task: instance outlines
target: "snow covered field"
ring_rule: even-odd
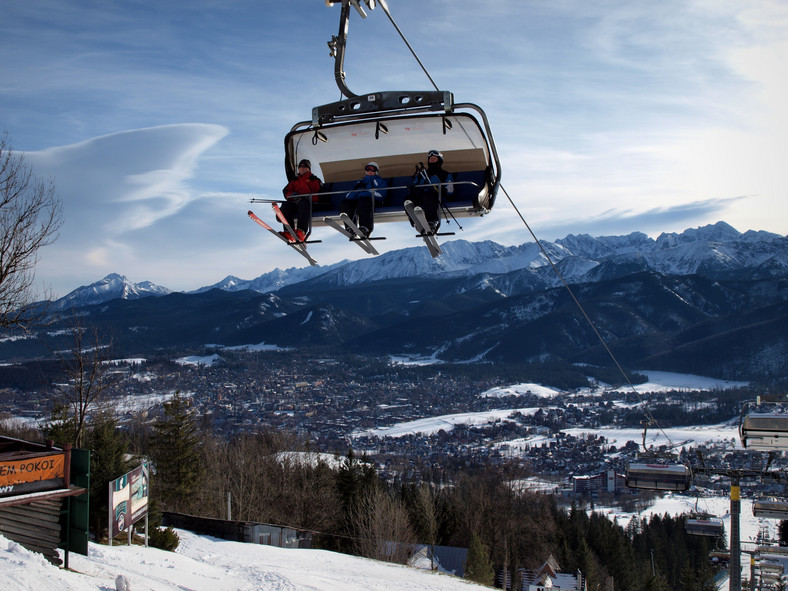
[[[453,576],[326,551],[289,549],[227,541],[177,530],[182,542],[176,552],[133,546],[104,546],[90,543],[88,558],[71,552],[69,566],[74,572],[66,571],[50,564],[43,558],[0,536],[0,589],[5,591],[115,591],[117,576],[126,576],[129,591],[294,591],[299,590],[322,591],[469,591],[486,589]]]
[[[436,434],[439,430],[450,431],[457,425],[479,426],[509,419],[515,413],[526,415],[534,414],[539,408],[533,407],[450,414],[424,418],[355,432],[353,436],[390,437],[400,437],[413,434],[428,436]],[[728,423],[684,428],[652,429],[647,432],[646,444],[656,446],[673,444],[677,448],[712,442],[729,444],[732,448],[743,449],[739,440],[737,426],[733,420]],[[733,382],[693,375],[664,372],[643,371],[648,377],[648,381],[636,387],[639,393],[654,392],[711,390],[746,386],[745,382]],[[563,394],[560,390],[534,383],[525,383],[490,389],[479,394],[482,398],[499,398],[511,396],[534,395],[548,399]],[[579,428],[564,430],[577,438],[586,434],[606,437],[610,445],[623,446],[628,440],[641,444],[643,434],[642,429]],[[548,443],[551,438],[542,436],[535,436],[530,438],[517,439],[500,444],[514,451]],[[611,390],[603,384],[593,389],[584,390],[583,394],[601,393],[605,391],[624,392],[631,389],[618,388]]]
[[[104,546],[90,543],[88,557],[70,553],[70,572],[52,565],[43,558],[0,536],[0,589],[7,591],[109,591],[116,589],[117,576],[126,576],[129,591],[290,591],[301,590],[324,591],[392,591],[396,590],[467,591],[484,588],[448,575],[320,550],[299,550],[227,541],[177,530],[182,542],[176,552],[133,546]],[[740,525],[743,550],[753,550],[759,531],[763,530],[773,539],[777,534],[777,521],[755,518],[752,514],[752,501],[742,499]],[[639,516],[648,518],[651,514],[676,515],[695,511],[695,498],[690,495],[667,494]],[[729,498],[721,496],[702,498],[698,508],[723,519],[726,535],[730,536]],[[598,507],[596,511],[605,512],[623,528],[634,515]],[[742,575],[744,580],[749,579],[749,554],[742,553]],[[718,589],[728,589],[726,579]]]

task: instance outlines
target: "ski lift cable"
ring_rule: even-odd
[[[634,386],[626,373],[576,296],[548,253],[527,222],[502,184],[500,188],[504,193],[519,217],[559,278],[576,305],[629,386],[641,402],[644,412],[650,424],[655,425],[668,441],[669,447],[672,450],[675,446],[669,436],[654,417],[648,408],[647,403]],[[440,90],[392,17],[385,0],[379,0],[379,4],[389,19],[436,90]]]
[[[644,412],[650,424],[655,425],[668,441],[669,447],[672,450],[675,446],[670,438],[649,410],[646,402],[635,387],[591,319],[588,315],[563,276],[525,219],[504,187],[500,184],[502,190],[525,226],[559,278],[576,305],[627,383],[641,402]],[[386,0],[378,0],[379,4],[421,68],[434,87],[436,91],[440,90],[428,71],[393,18],[387,4]]]
[[[575,295],[570,286],[540,241],[523,216],[504,186],[501,184],[500,188],[506,196],[520,219],[531,235],[537,245],[547,260],[591,328],[631,389],[640,400],[645,414],[650,424],[655,425],[668,441],[670,450],[675,446],[668,435],[655,418],[650,411],[646,402],[632,383],[625,371],[585,310],[580,302]]]
[[[379,0],[379,4],[400,36],[427,77],[432,84],[436,91],[440,90],[439,88],[414,50],[403,33],[394,20],[390,12],[385,0]]]

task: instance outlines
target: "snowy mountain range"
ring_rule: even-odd
[[[538,275],[546,288],[561,285],[561,280],[549,265],[546,252],[569,283],[594,282],[639,271],[653,271],[667,275],[701,274],[711,278],[737,277],[760,278],[788,275],[788,237],[762,231],[740,232],[724,222],[676,233],[664,233],[655,240],[638,231],[625,236],[592,237],[586,234],[568,236],[555,242],[532,243],[509,247],[489,241],[472,243],[460,239],[443,244],[444,255],[433,260],[424,247],[413,247],[385,253],[373,259],[339,262],[331,266],[277,269],[250,280],[229,276],[215,284],[203,287],[190,293],[201,293],[214,289],[232,292],[246,290],[269,293],[287,286],[319,278],[322,285],[338,287],[395,279],[416,278],[439,278],[501,275],[519,271],[529,271]],[[172,290],[146,282],[135,284],[113,273],[97,283],[77,289],[56,302],[57,309],[98,303],[116,298],[131,299],[169,294]]]
[[[599,334],[628,367],[707,375],[724,379],[777,380],[788,377],[788,238],[765,232],[739,232],[724,222],[712,225],[652,239],[641,233],[597,238],[571,235],[557,241],[508,247],[491,242],[445,242],[443,256],[433,260],[423,246],[395,251],[370,259],[302,269],[276,270],[249,281],[231,277],[187,295],[147,283],[135,285],[117,275],[75,291],[56,303],[58,310],[47,334],[0,340],[0,359],[10,360],[40,356],[67,343],[45,343],[58,328],[68,329],[71,309],[111,332],[117,353],[144,355],[155,349],[202,349],[208,344],[240,346],[261,344],[320,349],[325,352],[410,356],[446,362],[529,363],[547,362],[609,364],[610,359]]]

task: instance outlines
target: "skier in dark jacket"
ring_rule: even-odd
[[[454,194],[453,175],[442,168],[444,159],[442,153],[437,150],[430,150],[427,155],[428,164],[426,168],[420,162],[413,177],[413,189],[412,200],[414,204],[421,207],[432,232],[437,232],[440,225],[440,219],[439,208],[445,196]]]
[[[323,184],[319,178],[311,173],[311,164],[309,160],[304,159],[299,162],[297,177],[289,182],[283,190],[283,194],[287,200],[280,208],[289,225],[294,229],[300,241],[304,241],[311,228],[312,202],[317,200],[317,195],[313,194],[320,192]],[[281,234],[292,242],[292,236],[284,229]]]
[[[365,167],[365,176],[361,178],[343,200],[340,207],[340,211],[347,214],[352,219],[358,215],[357,226],[365,237],[370,236],[374,227],[374,208],[376,204],[382,203],[387,184],[380,175],[379,165],[375,162],[369,162]]]

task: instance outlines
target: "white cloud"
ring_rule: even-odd
[[[188,185],[197,169],[200,156],[228,133],[224,127],[214,125],[186,124],[129,131],[95,138],[73,145],[26,153],[25,158],[40,177],[52,177],[63,205],[65,222],[56,243],[43,251],[39,268],[39,275],[59,274],[60,270],[76,267],[86,276],[116,271],[121,264],[152,264],[150,259],[139,260],[138,253],[145,249],[134,237],[134,232],[163,222],[183,210],[200,195]],[[176,257],[183,254],[171,251],[157,253],[160,258]]]

